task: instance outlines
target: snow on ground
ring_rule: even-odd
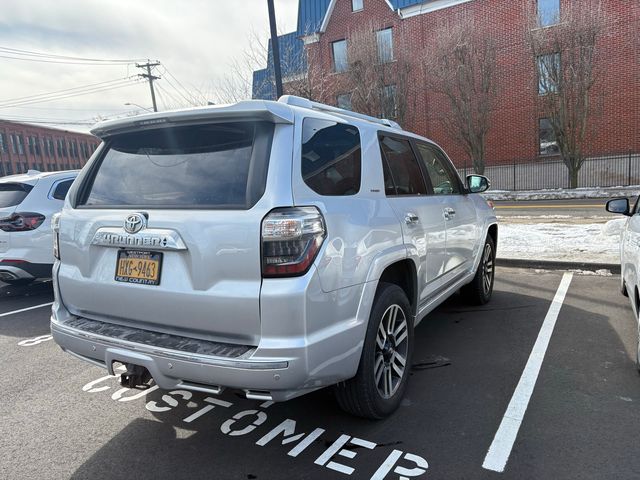
[[[636,185],[625,187],[601,187],[566,189],[547,189],[531,191],[490,190],[482,194],[486,199],[497,201],[532,200],[573,199],[600,198],[610,198],[623,196],[628,197],[636,196],[640,194],[640,185]]]
[[[499,227],[499,236],[497,256],[501,258],[602,263],[619,263],[619,247],[620,237],[626,218],[617,218],[604,223],[571,224],[557,223],[501,223]]]

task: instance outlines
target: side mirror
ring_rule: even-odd
[[[630,209],[629,200],[626,198],[615,198],[607,201],[606,206],[606,211],[612,213],[616,214],[620,214],[630,216]]]
[[[482,193],[490,188],[490,182],[488,178],[484,176],[472,174],[466,177],[468,191],[471,193]]]

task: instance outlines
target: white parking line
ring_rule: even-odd
[[[482,465],[485,469],[503,473],[506,466],[538,377],[542,363],[562,305],[572,279],[573,273],[565,273],[549,309],[521,377]]]
[[[17,310],[12,311],[4,313],[0,313],[0,317],[3,317],[28,311],[44,307],[50,306],[54,303],[53,302],[49,302],[49,303],[42,304]]]

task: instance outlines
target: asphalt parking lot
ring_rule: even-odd
[[[329,390],[321,391],[281,404],[254,402],[228,391],[219,397],[182,391],[164,392],[154,387],[142,391],[123,388],[103,370],[66,355],[48,338],[50,286],[46,283],[16,290],[0,284],[0,361],[2,377],[0,478],[91,478],[330,479],[348,478],[511,479],[638,478],[640,459],[638,444],[640,420],[640,377],[635,368],[636,330],[628,300],[618,293],[619,278],[499,268],[493,300],[484,307],[468,307],[455,296],[429,316],[417,329],[414,365],[407,395],[399,411],[387,420],[374,422],[350,417],[339,410]],[[501,458],[505,461],[503,473],[496,471]]]

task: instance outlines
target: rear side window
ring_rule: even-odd
[[[64,200],[74,180],[72,179],[70,180],[66,180],[59,183],[56,187],[53,193],[52,198],[59,200]]]
[[[105,152],[88,186],[84,189],[79,205],[102,207],[211,208],[229,208],[250,209],[264,193],[268,163],[273,133],[273,124],[262,122],[231,122],[181,127],[172,127],[122,134],[109,141]]]
[[[426,185],[421,171],[410,144],[408,140],[400,139],[394,137],[380,136],[380,142],[383,158],[387,162],[388,168],[384,169],[385,177],[385,190],[388,195],[427,195],[427,190]]]
[[[0,208],[16,206],[20,204],[27,196],[33,187],[31,185],[19,183],[0,183]]]
[[[303,121],[301,170],[304,182],[318,194],[328,196],[337,196],[354,195],[360,190],[361,178],[361,151],[360,134],[356,127],[330,121],[307,118]]]

